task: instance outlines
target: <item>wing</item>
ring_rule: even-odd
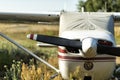
[[[0,20],[2,20],[6,21],[7,19],[7,21],[11,20],[16,21],[25,21],[40,22],[59,22],[60,14],[60,13],[65,12],[64,11],[60,12],[41,12],[39,13],[37,12],[38,13],[34,12],[30,13],[32,12],[0,12]],[[120,13],[114,12],[116,13],[112,12],[113,13],[107,13],[113,15],[114,16],[114,20],[116,21],[120,21]]]
[[[4,20],[5,22],[5,20],[10,21],[8,20],[19,21],[27,21],[40,22],[58,22],[59,20],[59,12],[53,12],[55,13],[51,12],[47,12],[35,13],[30,13],[16,12],[0,12],[0,20]]]

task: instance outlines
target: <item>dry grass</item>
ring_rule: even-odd
[[[118,27],[115,27],[115,36],[120,36],[120,26],[116,26]]]
[[[29,66],[23,63],[22,67],[21,78],[23,80],[50,80],[51,75],[55,74],[54,73],[54,71],[53,71],[46,66],[47,65],[40,64],[36,67],[33,63],[33,65],[29,65]],[[49,62],[55,66],[58,66],[56,65],[57,63],[57,59],[56,58],[52,58],[52,61],[50,58]],[[51,80],[62,80],[62,77],[59,75],[53,79]]]
[[[49,25],[35,24],[25,24],[13,23],[15,24],[11,23],[0,23],[0,32],[4,33],[12,37],[13,38],[17,39],[20,38],[24,39],[25,38],[27,34],[34,33],[41,34],[56,35],[58,34],[58,25]]]
[[[0,23],[0,32],[13,33],[21,33],[30,32],[34,32],[38,33],[36,32],[40,33],[43,32],[47,30],[50,31],[48,30],[57,31],[58,29],[58,25],[49,25],[45,24],[47,25],[41,24],[29,24],[15,23]]]
[[[5,34],[19,43],[26,47],[32,46],[36,47],[35,43],[36,45],[36,42],[31,40],[30,40],[26,38],[26,35],[32,33],[40,34],[55,35],[55,36],[58,35],[58,27],[59,29],[58,25],[49,25],[35,24],[28,24],[14,23],[0,23],[0,32],[1,32]],[[2,39],[2,41],[6,41],[5,40],[1,38],[0,37],[0,41]]]
[[[120,26],[116,26],[115,29],[115,33],[116,43],[120,45]],[[117,57],[116,62],[118,64],[120,64],[120,57]]]
[[[41,34],[54,35],[58,35],[58,27],[59,29],[58,25],[49,25],[33,24],[22,24],[14,23],[16,24],[8,23],[0,23],[0,32],[1,32],[8,35],[10,37],[21,44],[25,47],[35,49],[37,50],[39,48],[35,46],[36,42],[29,40],[26,38],[26,35],[30,33],[37,33]],[[22,67],[22,72],[21,76],[22,80],[37,80],[43,76],[42,78],[44,78],[44,80],[48,80],[48,78],[54,73],[44,65],[40,65],[37,67],[34,66],[36,65],[31,65],[31,67],[26,64],[23,64]],[[115,27],[115,37],[117,41],[117,44],[120,44],[120,27]],[[48,62],[57,67],[58,67],[57,58],[50,58],[48,61]],[[51,53],[51,54],[55,52],[56,51],[51,52],[49,52],[53,50],[48,49],[50,50],[46,49],[42,49],[41,51],[47,53]],[[62,80],[60,76],[59,76],[54,79],[56,80]],[[117,63],[120,63],[120,60],[118,59],[117,58]],[[5,41],[4,39],[0,38],[1,41]],[[45,75],[44,76],[42,75],[43,73],[43,71]],[[75,76],[73,72],[72,76]],[[77,74],[78,69],[76,72]]]
[[[120,44],[120,26],[116,26],[115,29],[115,37],[117,44]]]
[[[48,59],[48,62],[57,67],[58,67],[57,60],[57,56],[55,59],[56,51],[58,49],[54,48],[40,48],[36,46],[36,41],[33,41],[26,38],[26,35],[32,33],[42,34],[51,35],[57,36],[58,34],[58,27],[59,29],[58,25],[49,25],[33,24],[22,24],[14,23],[16,24],[8,23],[0,23],[0,32],[4,33],[5,34],[16,41],[17,42],[24,46],[25,47],[29,49],[31,49],[35,51],[36,50],[36,52],[39,53],[44,53],[48,55],[48,56],[52,56],[55,58],[52,58],[48,57],[51,59]],[[22,71],[21,76],[22,80],[40,80],[40,78],[45,78],[42,80],[50,80],[47,78],[51,78],[49,77],[54,74],[54,71],[50,69],[46,66],[40,63],[41,64],[37,64],[40,66],[35,67],[37,66],[33,65],[29,66],[30,65],[24,64],[22,66]],[[8,43],[5,39],[1,38],[0,39],[3,42],[0,42],[1,43],[7,44],[8,46]],[[53,80],[61,80],[63,79],[59,79],[62,77],[60,76],[57,77]],[[41,51],[39,52],[37,52],[37,51]],[[44,77],[43,75],[44,73]]]

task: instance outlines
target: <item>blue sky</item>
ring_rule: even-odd
[[[10,11],[15,12],[13,11],[18,12],[24,11],[22,12],[34,12],[49,11],[59,11],[64,9],[68,11],[77,11],[77,6],[76,6],[78,2],[78,0],[0,0],[0,11],[5,11],[12,12]]]

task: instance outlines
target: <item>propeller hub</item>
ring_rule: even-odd
[[[85,38],[84,40],[83,38],[82,45],[82,50],[84,54],[84,56],[89,58],[94,57],[97,55],[97,51],[96,53],[97,49],[97,40],[93,38]]]

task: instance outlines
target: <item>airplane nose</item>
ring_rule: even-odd
[[[97,54],[96,49],[97,51],[97,40],[93,38],[85,38],[84,40],[83,38],[82,45],[82,50],[84,54],[84,56],[88,58],[95,57]]]

